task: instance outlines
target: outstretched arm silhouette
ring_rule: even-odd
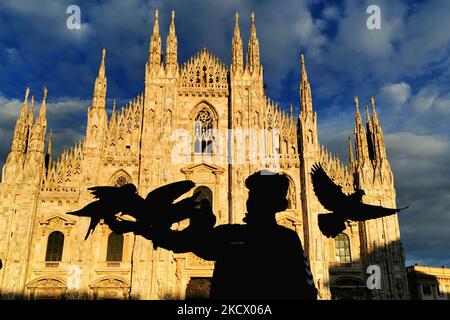
[[[172,202],[194,187],[195,185],[192,181],[186,180],[172,183],[158,188],[149,193],[145,199],[138,195],[136,187],[132,184],[127,184],[121,187],[101,186],[89,188],[94,196],[98,200],[90,203],[80,210],[67,213],[70,214],[91,218],[91,222],[85,238],[86,240],[102,218],[115,232],[122,233],[134,231],[135,229],[143,231],[150,227],[168,228],[174,223],[188,218],[195,210],[193,209],[196,204],[195,199],[196,195],[186,198],[175,203]],[[128,215],[134,218],[137,222],[127,221],[123,221],[119,224],[117,217],[119,213],[121,217]]]

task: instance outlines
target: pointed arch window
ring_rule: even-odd
[[[345,234],[341,233],[335,239],[335,251],[336,261],[345,263],[347,262],[351,262],[350,245],[349,237]]]
[[[123,251],[123,235],[114,233],[111,233],[108,238],[107,253],[106,261],[110,262],[113,261],[122,261]]]
[[[213,119],[211,113],[208,109],[204,108],[197,113],[195,118],[194,129],[194,153],[201,154],[211,154],[213,151],[213,139],[214,141],[213,133]]]
[[[62,260],[62,256],[64,243],[64,236],[62,232],[58,231],[55,231],[49,234],[47,245],[46,256],[45,261],[53,261],[57,262]]]

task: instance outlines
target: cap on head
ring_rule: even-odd
[[[249,199],[251,198],[252,207],[259,210],[266,210],[277,212],[286,210],[287,206],[287,200],[286,198],[289,186],[289,179],[285,174],[281,174],[264,169],[257,172],[251,175],[246,179],[245,184],[249,191]]]
[[[289,184],[289,180],[285,174],[281,174],[265,169],[258,171],[248,177],[245,182],[246,187],[251,191],[262,192],[270,194],[286,196],[288,190]]]

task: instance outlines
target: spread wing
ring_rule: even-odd
[[[101,200],[110,199],[114,199],[117,195],[120,189],[121,188],[110,186],[98,186],[94,187],[88,188],[94,196],[94,198]]]
[[[195,182],[188,180],[182,180],[184,181],[179,181],[162,186],[150,192],[147,196],[145,200],[148,204],[159,204],[168,205],[172,203],[179,197],[190,190],[195,186]]]
[[[105,186],[99,186],[88,188],[98,201],[97,201],[101,206],[101,211],[96,215],[100,215],[106,218],[110,218],[119,212],[123,214],[140,214],[144,208],[144,200],[138,195],[136,187],[132,184],[127,184],[119,187]]]
[[[348,213],[348,219],[355,221],[364,221],[372,219],[375,219],[395,214],[409,207],[399,208],[387,208],[380,206],[371,205],[362,203],[354,204],[351,209]]]
[[[332,180],[326,173],[320,164],[315,164],[312,168],[311,174],[314,191],[317,197],[320,202],[327,210],[334,211],[341,208],[345,207],[347,202],[347,196],[342,192],[341,187],[335,184]]]
[[[136,187],[132,184],[127,184],[125,185],[120,187],[108,186],[99,186],[88,188],[94,196],[96,198],[102,200],[106,200],[108,201],[119,198],[123,198],[124,196],[128,196],[132,194],[135,194],[137,191]]]

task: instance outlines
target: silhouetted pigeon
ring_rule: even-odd
[[[387,208],[380,206],[371,205],[362,203],[362,196],[365,195],[364,191],[359,189],[350,195],[346,195],[341,191],[342,187],[335,184],[332,180],[326,173],[320,164],[314,164],[311,174],[314,191],[319,201],[324,208],[332,212],[328,214],[318,214],[318,220],[319,228],[324,235],[328,237],[335,237],[346,229],[345,221],[349,220],[354,221],[364,221],[392,215],[409,207],[399,208]]]

